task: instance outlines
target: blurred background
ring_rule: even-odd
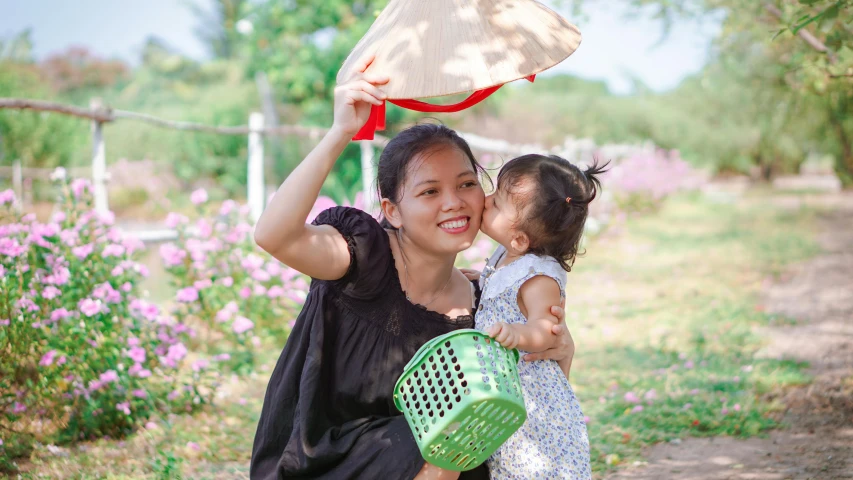
[[[430,116],[388,105],[388,127],[375,142],[351,143],[325,184],[312,216],[333,204],[372,209],[371,169],[386,139],[417,121],[439,121],[460,131],[494,175],[502,162],[520,153],[551,152],[583,164],[597,158],[614,162],[587,225],[586,252],[570,275],[568,321],[579,348],[571,379],[587,413],[596,475],[615,478],[680,478],[699,467],[721,478],[763,472],[831,478],[853,471],[853,456],[843,440],[853,429],[849,394],[853,386],[853,260],[853,0],[555,0],[543,2],[580,27],[584,41],[575,55],[530,82],[514,82],[468,111]],[[272,260],[252,244],[250,227],[268,196],[319,140],[332,119],[332,92],[338,68],[388,0],[151,0],[147,2],[0,0],[0,177],[4,287],[0,307],[0,413],[0,474],[55,478],[248,478],[248,458],[266,381],[307,291],[308,280]],[[494,245],[485,238],[460,256],[459,265],[479,267]],[[67,271],[69,279],[44,281],[39,273]],[[67,318],[92,320],[78,330]]]

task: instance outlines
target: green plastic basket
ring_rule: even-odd
[[[481,464],[521,426],[527,417],[517,366],[519,355],[517,350],[508,350],[481,332],[473,329],[462,329],[435,338],[426,343],[406,366],[404,372],[395,385],[394,400],[398,409],[403,412],[412,430],[422,455],[428,462],[442,468],[457,471],[471,470]]]

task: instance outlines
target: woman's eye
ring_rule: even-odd
[[[465,182],[462,186],[466,188],[474,187],[478,185],[478,183],[474,181],[468,181],[470,182]]]
[[[435,189],[430,189],[423,192],[422,191],[422,195],[431,195],[437,193],[437,190]]]

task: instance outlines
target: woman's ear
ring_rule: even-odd
[[[514,249],[516,254],[524,254],[528,250],[530,246],[529,237],[525,233],[521,232],[516,232],[513,236],[510,246]]]
[[[391,225],[398,229],[402,226],[402,220],[401,222],[399,207],[394,203],[387,198],[382,198],[380,206],[383,217],[388,220]]]

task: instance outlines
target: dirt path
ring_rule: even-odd
[[[814,381],[808,386],[775,393],[775,398],[786,406],[783,421],[789,428],[771,432],[769,438],[741,440],[724,437],[686,440],[678,444],[658,444],[645,453],[649,464],[629,468],[608,476],[608,480],[636,479],[713,480],[853,479],[853,194],[830,196],[798,197],[781,197],[776,200],[781,208],[798,208],[803,202],[828,209],[820,217],[819,241],[825,252],[808,261],[794,266],[779,280],[767,283],[764,296],[765,310],[796,320],[794,325],[762,329],[770,342],[758,355],[789,358],[809,362]]]

